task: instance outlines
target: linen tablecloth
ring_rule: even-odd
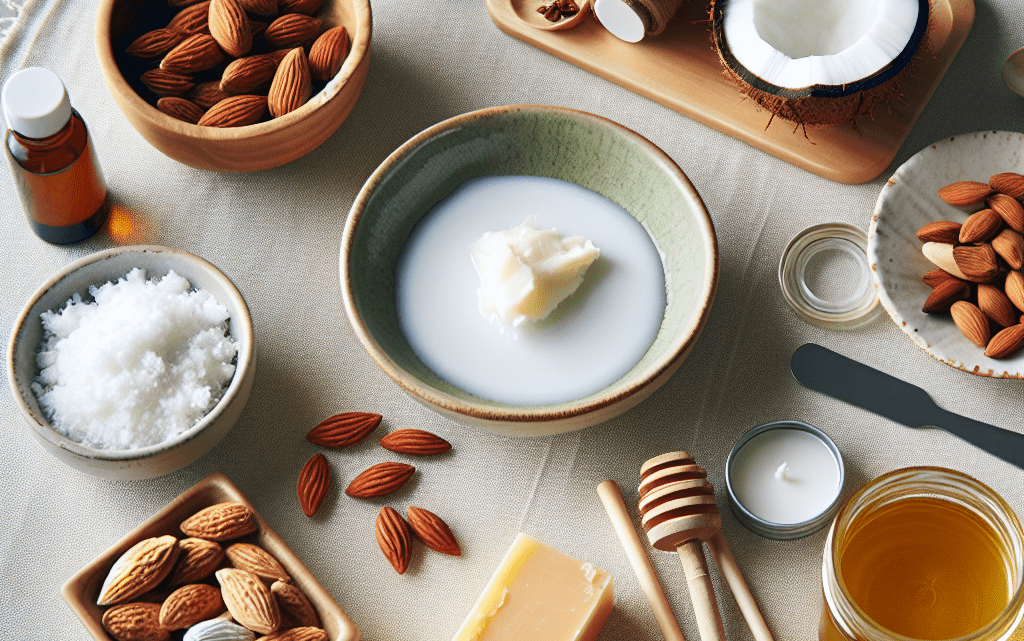
[[[257,343],[257,374],[250,401],[238,424],[212,452],[181,471],[150,481],[110,482],[77,473],[48,455],[31,439],[4,380],[0,398],[0,639],[85,639],[88,635],[59,595],[66,578],[168,502],[211,472],[223,471],[240,487],[371,641],[398,639],[446,640],[453,636],[518,531],[609,570],[615,578],[617,604],[600,639],[659,639],[659,630],[594,489],[609,477],[623,487],[635,518],[639,466],[647,457],[685,448],[707,469],[718,493],[724,532],[777,640],[815,640],[821,601],[821,560],[825,531],[788,543],[761,538],[737,523],[724,498],[723,467],[728,451],[743,431],[768,420],[797,419],[819,426],[836,441],[846,461],[845,497],[880,473],[909,465],[937,465],[964,471],[990,485],[1024,515],[1024,472],[937,430],[912,430],[802,388],[789,375],[788,361],[795,347],[812,340],[926,388],[945,409],[1016,431],[1023,431],[1024,382],[976,378],[935,361],[911,342],[884,313],[860,329],[843,332],[811,327],[789,309],[778,290],[777,269],[782,250],[793,236],[811,224],[840,220],[867,228],[875,200],[889,173],[920,148],[952,135],[986,129],[1019,131],[1024,125],[1024,99],[1010,92],[999,79],[1003,58],[1024,43],[1024,5],[1017,0],[977,0],[974,28],[889,170],[866,185],[842,185],[814,176],[525,44],[495,27],[482,0],[428,2],[373,1],[372,60],[368,79],[355,109],[333,137],[311,154],[278,169],[238,175],[197,171],[161,155],[138,135],[115,106],[99,70],[93,44],[94,3],[87,0],[28,0],[0,50],[0,81],[24,66],[48,66],[65,80],[72,103],[88,122],[115,207],[134,221],[118,244],[155,243],[181,248],[212,261],[234,281],[251,307]],[[359,188],[375,167],[403,141],[442,119],[480,108],[523,103],[565,106],[599,114],[649,137],[681,166],[703,198],[716,227],[721,257],[720,281],[710,317],[696,347],[675,375],[647,401],[613,421],[578,432],[536,439],[500,437],[451,423],[406,397],[366,354],[343,313],[338,280],[338,252],[343,220]],[[317,449],[303,439],[310,427],[331,414],[352,410],[380,412],[386,430],[413,427],[434,431],[454,444],[453,454],[419,462],[415,484],[384,501],[354,501],[338,489],[366,466],[389,459],[373,438],[349,450],[327,452],[336,482],[318,516],[304,517],[294,491],[299,468]],[[52,274],[74,259],[116,244],[108,232],[70,247],[50,246],[34,236],[25,221],[10,172],[0,169],[0,322],[6,339],[22,303]],[[416,548],[409,573],[400,577],[388,565],[374,541],[374,518],[383,505],[425,507],[444,517],[463,546],[457,559]],[[653,561],[687,638],[700,638],[676,555],[652,552]],[[728,638],[750,638],[738,608],[715,574]]]

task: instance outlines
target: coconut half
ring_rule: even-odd
[[[870,115],[876,105],[898,99],[912,61],[922,48],[929,18],[929,0],[712,0],[711,11],[714,42],[726,72],[743,92],[775,116],[800,125],[831,126]]]

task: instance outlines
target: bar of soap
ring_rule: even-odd
[[[589,563],[572,558],[545,544],[520,533],[511,546],[470,613],[452,641],[594,641],[611,613],[614,603],[613,579],[610,574]]]

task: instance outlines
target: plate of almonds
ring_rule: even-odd
[[[976,375],[1003,378],[1024,378],[1024,141],[1022,132],[982,131],[941,140],[914,155],[896,171],[879,194],[868,234],[868,256],[882,305],[905,334],[935,358],[951,366]]]

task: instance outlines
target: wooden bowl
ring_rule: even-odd
[[[145,32],[165,26],[176,11],[159,2],[157,7],[143,7],[143,0],[100,0],[95,24],[95,38],[98,61],[115,101],[130,123],[149,143],[171,158],[198,169],[229,172],[245,172],[277,167],[300,157],[318,147],[334,133],[351,111],[363,87],[369,66],[371,15],[369,0],[326,0],[316,17],[323,21],[325,29],[344,24],[351,39],[350,50],[339,73],[327,83],[314,83],[314,94],[302,107],[279,118],[243,127],[223,128],[193,125],[164,114],[155,107],[156,97],[138,80],[142,72],[156,67],[158,63],[139,63],[123,53],[128,45]],[[213,79],[218,73],[203,72],[203,79]]]

